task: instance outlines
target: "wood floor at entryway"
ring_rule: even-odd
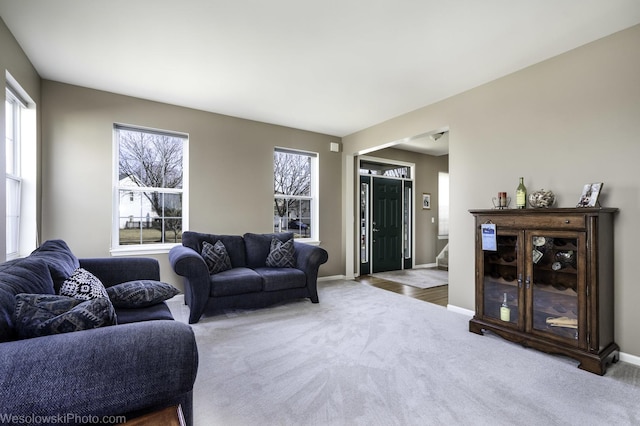
[[[444,285],[425,289],[422,289],[386,280],[368,275],[363,275],[356,278],[356,281],[379,288],[401,294],[431,303],[446,307],[448,303],[448,285]]]

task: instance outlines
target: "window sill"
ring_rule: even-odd
[[[294,241],[311,245],[318,246],[320,245],[320,241],[319,240],[309,239],[295,238]]]
[[[175,244],[164,244],[142,245],[120,246],[122,247],[113,248],[110,250],[110,254],[115,257],[121,256],[142,255],[163,254],[167,254],[171,248],[175,246],[180,245],[180,242]]]
[[[172,247],[182,245],[179,243],[174,244],[166,244],[144,245],[138,245],[124,246],[110,249],[110,253],[113,257],[142,255],[165,254],[169,252]],[[315,246],[320,246],[320,240],[306,239],[295,239],[295,241]]]

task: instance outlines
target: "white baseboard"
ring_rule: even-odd
[[[640,357],[622,352],[620,352],[620,361],[621,361],[636,365],[636,366],[640,366]]]
[[[474,311],[456,306],[455,305],[447,304],[447,309],[453,312],[459,313],[467,316],[472,317],[475,313]]]
[[[330,276],[318,277],[317,281],[327,281],[336,280],[355,279],[355,277],[349,278],[348,278],[344,275],[333,275],[335,276]]]
[[[437,267],[437,263],[430,263],[428,264],[421,264],[419,265],[417,264],[413,267],[416,268],[433,268]]]

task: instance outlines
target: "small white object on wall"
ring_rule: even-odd
[[[340,152],[340,143],[334,142],[330,142],[330,151],[333,152]]]

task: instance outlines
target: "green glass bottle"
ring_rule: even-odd
[[[521,209],[527,208],[526,207],[526,205],[527,191],[523,181],[523,177],[519,177],[519,184],[516,190],[516,208]]]

